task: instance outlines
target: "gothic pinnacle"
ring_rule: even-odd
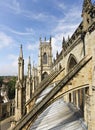
[[[46,42],[46,38],[45,36],[45,40]]]
[[[50,42],[51,44],[51,39],[52,39],[50,35]]]
[[[65,44],[65,39],[63,35],[63,44]]]
[[[32,64],[31,63],[31,59],[29,55],[29,60],[28,65]]]
[[[51,41],[52,39],[50,35],[50,37],[50,47],[51,45]]]
[[[62,47],[63,47],[66,41],[65,40],[64,36],[63,35]]]
[[[58,50],[56,53],[56,59],[58,56]]]
[[[83,5],[83,11],[81,12],[83,12],[88,9],[92,6],[92,4],[91,0],[84,0]]]
[[[23,58],[23,53],[22,49],[22,45],[21,43],[20,49],[20,53],[19,57],[22,58]]]
[[[70,39],[69,34],[68,36],[68,42]]]
[[[92,5],[91,0],[84,0],[83,5],[84,6],[88,5],[86,4]]]
[[[41,36],[39,39],[40,43],[41,41]]]

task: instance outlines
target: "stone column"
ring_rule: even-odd
[[[84,119],[87,124],[88,120],[88,107],[87,109],[88,105],[88,100],[89,96],[87,94],[85,88],[84,91]]]
[[[88,122],[88,130],[95,130],[95,91],[93,91],[93,94],[90,98],[90,109],[89,107],[90,112]]]
[[[67,104],[69,101],[69,94],[67,94],[66,98]]]
[[[0,120],[2,116],[2,103],[0,103]]]
[[[78,91],[76,91],[76,105],[78,109],[79,107],[79,100],[78,95]]]
[[[74,90],[73,95],[73,102],[74,106],[76,103],[76,95],[74,94],[76,94]]]
[[[85,88],[84,91],[84,119],[86,122],[87,124],[87,96],[85,92]]]
[[[71,92],[71,103],[73,103],[73,92]]]
[[[66,94],[64,97],[64,101],[68,103],[69,101],[69,94]]]

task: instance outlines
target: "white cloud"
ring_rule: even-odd
[[[10,64],[5,65],[4,63],[4,65],[0,65],[0,74],[1,76],[12,75],[16,75],[17,77],[17,72],[16,69],[18,68],[14,68],[14,66]]]
[[[16,75],[17,77],[18,73],[18,56],[17,55],[9,54],[8,56],[8,60],[7,65],[4,63],[0,64],[0,75]],[[28,60],[28,57],[24,57],[24,70],[25,76],[27,74],[28,62],[29,58]],[[32,59],[31,62],[32,64]]]
[[[60,1],[56,2],[57,7],[62,10],[65,10],[67,8],[65,4],[62,2],[58,2]]]
[[[26,36],[30,35],[34,35],[35,34],[35,30],[34,32],[33,28],[28,28],[26,27],[25,31],[22,32],[20,31],[15,30],[9,27],[4,25],[0,25],[0,28],[5,31],[8,31],[17,35]]]
[[[54,37],[52,37],[52,49],[53,57],[56,57],[56,53],[58,50],[59,54],[62,49],[62,43],[63,35],[61,34],[62,35],[57,35]]]
[[[55,57],[57,50],[59,53],[62,49],[62,40],[64,35],[65,39],[69,38],[68,37],[68,36],[72,36],[73,32],[74,34],[75,29],[77,29],[77,28],[80,23],[81,19],[81,14],[80,16],[81,12],[78,7],[71,7],[71,9],[70,7],[66,13],[65,11],[65,17],[59,20],[58,19],[58,23],[57,26],[53,29],[52,34],[56,34],[55,35],[52,39],[52,45],[54,57]]]
[[[12,13],[17,13],[29,18],[30,19],[42,20],[51,22],[51,25],[54,21],[52,20],[55,20],[56,27],[54,27],[54,29],[50,32],[53,34],[52,41],[52,45],[53,53],[54,57],[55,57],[57,50],[59,53],[62,49],[62,40],[64,35],[67,38],[69,34],[71,36],[76,28],[77,28],[78,24],[79,22],[80,24],[81,18],[80,20],[81,14],[81,9],[80,11],[79,7],[72,7],[72,6],[66,10],[67,7],[63,4],[60,4],[58,5],[61,10],[65,10],[62,12],[66,15],[62,17],[64,18],[59,19],[56,15],[56,17],[51,15],[47,15],[43,12],[44,13],[38,12],[34,13],[34,12],[22,9],[20,3],[16,0],[12,0],[14,1],[9,1],[11,2],[6,4],[9,4],[6,6],[14,12]],[[17,72],[17,65],[18,67],[17,60],[18,56],[13,55],[9,55],[8,58],[11,62],[11,64],[8,63],[6,67],[6,65],[2,65],[0,68],[0,73],[5,74],[16,74]],[[38,57],[38,56],[36,52],[40,51],[38,50],[39,42],[37,43],[31,43],[27,41],[27,44],[25,45],[26,51],[27,49],[29,54],[31,50],[31,58],[33,63],[33,59],[37,61],[35,62],[38,62],[36,58],[34,57]],[[4,48],[5,47],[10,46],[14,43],[15,43],[14,39],[6,34],[2,32],[0,32],[0,48]],[[29,35],[34,34],[35,30],[31,29],[33,28],[27,28],[26,26],[25,32],[21,32],[14,30],[10,28],[7,28],[7,30],[15,34],[25,36],[25,35]],[[24,57],[25,61],[25,73],[27,69],[28,60],[28,57]],[[36,54],[37,56],[35,56]]]
[[[9,36],[3,32],[0,32],[0,49],[10,46],[14,44],[14,42],[13,38]]]
[[[26,28],[26,32],[29,33],[33,34],[34,32],[33,28]]]
[[[9,60],[17,61],[18,57],[17,55],[9,54],[8,57]]]
[[[21,14],[30,19],[34,19],[40,21],[45,21],[49,22],[46,20],[53,19],[51,20],[56,20],[56,17],[52,15],[48,14],[44,12],[34,12],[26,10],[22,10]]]
[[[64,23],[59,23],[57,27],[52,31],[55,33],[59,33],[57,34],[61,33],[59,34],[63,33],[63,34],[66,38],[69,34],[71,36],[74,31],[78,26],[78,24],[74,24],[70,23],[67,24],[63,22]]]
[[[76,29],[81,20],[81,14],[80,16],[81,12],[79,9],[79,7],[72,7],[70,8],[65,12],[65,16],[61,19],[58,20],[58,24],[54,30],[52,31],[57,33],[58,32],[69,32],[69,30],[75,30],[75,27]]]
[[[26,28],[26,32],[22,32],[11,29],[9,29],[9,31],[15,34],[23,36],[28,35],[32,35],[34,33],[33,29],[27,30]]]
[[[38,48],[39,44],[37,43],[32,44],[34,43],[28,43],[27,46],[28,51],[29,50],[33,50],[31,51],[35,50],[33,51],[38,50]]]
[[[12,10],[16,13],[20,13],[21,11],[20,3],[16,0],[12,0],[11,2],[10,0],[4,5],[7,7]]]
[[[16,0],[12,0],[12,7],[13,7],[18,10],[20,9],[20,3]]]
[[[77,6],[78,7],[73,6],[67,10],[65,14],[65,21],[69,22],[67,21],[72,22],[76,22],[77,19],[77,22],[80,18],[81,20],[81,11],[79,7]]]
[[[17,60],[18,59],[18,56],[12,54],[10,54],[7,56],[7,64],[5,64],[6,63],[5,61],[4,62],[2,62],[2,64],[0,64],[0,75],[17,75],[18,71],[17,69],[18,69],[18,60]],[[5,63],[4,62],[5,62]]]
[[[21,6],[20,2],[16,0],[8,0],[7,2],[3,1],[2,4],[3,2],[3,6],[4,6],[10,11],[12,12],[10,13],[17,14],[27,17],[26,18],[37,20],[40,21],[46,21],[48,19],[55,19],[55,17],[54,16],[49,14],[49,15],[45,12],[40,12],[32,10],[32,11],[25,9]],[[33,1],[36,2],[36,0]]]

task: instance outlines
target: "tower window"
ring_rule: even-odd
[[[46,51],[43,55],[43,64],[47,64],[47,56]]]

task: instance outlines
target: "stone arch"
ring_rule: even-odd
[[[62,68],[61,62],[59,65],[59,70],[63,69]]]
[[[47,54],[48,53],[44,52],[43,57],[43,64],[47,64]]]
[[[45,71],[42,75],[42,80],[48,76],[48,73],[46,72]]]
[[[70,54],[67,64],[67,72],[68,72],[78,63],[76,57],[72,54]]]

